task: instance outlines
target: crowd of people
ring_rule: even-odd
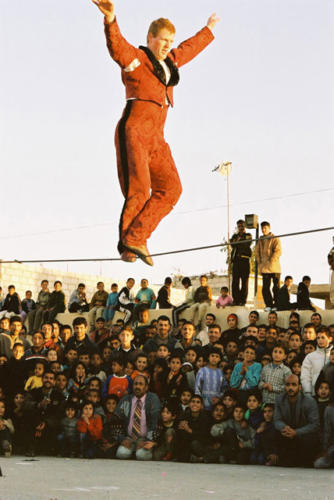
[[[192,292],[191,280],[185,277],[182,282],[186,290],[185,303],[175,308],[170,302],[171,281],[168,277],[156,296],[143,279],[140,290],[133,296],[134,281],[131,277],[120,291],[114,283],[109,294],[99,282],[96,291],[89,304],[82,282],[74,291],[67,305],[68,310],[76,313],[72,324],[60,324],[55,317],[66,309],[61,283],[56,280],[52,294],[48,289],[48,282],[43,280],[36,304],[28,294],[23,302],[15,301],[22,308],[11,311],[8,296],[3,301],[0,323],[0,449],[5,456],[22,453],[33,457],[36,453],[75,457],[156,460],[189,462],[222,463],[330,467],[334,466],[334,324],[324,325],[318,312],[310,312],[310,322],[301,326],[298,311],[291,311],[288,329],[278,326],[278,312],[270,310],[265,323],[259,324],[259,312],[250,311],[247,327],[239,328],[237,313],[227,315],[228,328],[223,331],[214,313],[206,310],[213,297],[206,276],[202,276],[200,286]],[[150,309],[158,304],[163,308],[172,309],[172,320],[162,311],[158,319],[150,321]],[[216,302],[217,310],[233,303],[225,287]],[[192,322],[182,318],[182,312],[190,307]],[[9,297],[15,297],[15,287],[9,287]],[[114,315],[116,310],[123,312],[123,319]],[[288,276],[283,286],[289,287]]]

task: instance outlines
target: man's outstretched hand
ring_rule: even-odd
[[[220,20],[219,16],[218,18],[215,12],[214,14],[211,15],[207,22],[207,27],[213,30],[213,29]]]
[[[114,8],[114,3],[110,0],[92,0],[94,4],[96,4],[100,11],[105,15],[106,19],[109,23],[112,23],[115,17]]]

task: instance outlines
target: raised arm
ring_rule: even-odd
[[[108,49],[111,56],[120,66],[120,67],[126,71],[131,69],[135,69],[140,63],[136,58],[137,54],[135,47],[128,43],[122,35],[118,26],[115,15],[114,3],[109,0],[91,0],[105,16],[105,31]]]
[[[197,34],[181,43],[179,46],[171,51],[171,54],[179,67],[189,62],[210,44],[214,38],[212,31],[215,26],[220,20],[216,15],[217,14],[212,14],[208,20],[206,26],[200,31]]]

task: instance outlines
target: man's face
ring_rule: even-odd
[[[223,420],[225,415],[225,409],[224,405],[220,404],[217,404],[213,410],[212,415],[213,419],[217,422],[219,422]]]
[[[181,333],[184,340],[190,341],[193,337],[195,333],[194,326],[191,324],[185,324],[182,328]]]
[[[207,278],[205,277],[201,277],[200,280],[200,285],[203,286],[207,286],[208,282]]]
[[[268,324],[271,325],[275,326],[277,321],[277,317],[275,313],[269,313],[268,316]]]
[[[286,285],[288,289],[290,289],[293,283],[293,280],[289,278],[290,279],[286,279],[285,281],[285,285]]]
[[[262,327],[261,327],[258,329],[258,333],[257,337],[259,341],[259,342],[263,342],[265,340],[266,336],[266,328]]]
[[[270,232],[270,227],[269,225],[265,225],[261,227],[262,232],[264,236],[267,236]]]
[[[60,335],[62,341],[65,345],[67,343],[69,339],[72,335],[71,329],[69,328],[63,328]]]
[[[231,355],[235,355],[238,351],[238,345],[234,342],[228,342],[228,343],[226,347],[226,354]]]
[[[317,336],[316,333],[315,328],[309,327],[305,328],[304,327],[303,336],[304,341],[311,340],[315,340]]]
[[[209,326],[213,324],[214,323],[214,319],[211,315],[207,315],[205,320],[206,326]]]
[[[116,285],[112,286],[111,287],[111,292],[113,293],[117,293],[118,291],[118,286]]]
[[[142,279],[141,282],[141,287],[142,289],[146,289],[148,286],[148,281],[146,279]]]
[[[104,283],[100,282],[102,283],[98,283],[97,286],[97,290],[99,291],[103,291],[104,289]]]
[[[8,290],[9,295],[13,295],[15,292],[15,288],[13,287],[9,287]]]
[[[49,390],[55,386],[55,377],[54,375],[50,373],[46,373],[43,377],[43,387],[44,387]]]
[[[74,363],[74,361],[78,359],[78,354],[76,350],[71,349],[67,352],[66,357],[67,359],[70,364]]]
[[[54,286],[55,291],[57,292],[61,290],[62,286],[58,281]]]
[[[102,321],[96,321],[96,326],[98,330],[103,330],[104,326],[105,323]]]
[[[30,300],[32,298],[32,294],[31,291],[27,291],[25,295],[26,295],[26,299]]]
[[[219,329],[215,327],[214,328],[210,328],[208,332],[209,340],[211,344],[218,341],[220,339],[221,335],[221,333]]]
[[[245,232],[245,223],[243,222],[239,222],[237,225],[238,232],[241,234]]]
[[[11,331],[14,335],[18,335],[21,331],[22,327],[22,323],[19,321],[14,321],[11,325],[10,327]]]
[[[258,336],[258,328],[254,326],[248,326],[248,327],[245,333],[245,337],[249,336],[253,336],[257,338]]]
[[[10,322],[8,318],[3,318],[1,321],[0,325],[2,330],[8,331],[10,327]]]
[[[254,313],[250,313],[249,316],[249,323],[252,324],[256,324],[257,320],[258,320],[258,316]]]
[[[133,388],[133,392],[137,398],[140,398],[145,395],[148,389],[148,386],[144,378],[142,377],[137,376],[134,381]]]
[[[46,324],[45,323],[42,327],[42,331],[44,335],[45,340],[47,340],[51,339],[52,335],[53,329],[52,325]]]
[[[136,282],[132,279],[129,279],[127,282],[127,286],[129,289],[133,288],[133,287],[135,283]]]
[[[297,396],[299,392],[300,388],[298,377],[295,375],[291,375],[286,379],[285,386],[285,390],[288,395],[288,396],[292,398]]]
[[[169,333],[170,325],[169,321],[160,319],[158,322],[157,328],[159,337],[162,339],[163,339],[167,338]]]
[[[44,340],[43,336],[39,333],[36,332],[33,336],[32,339],[33,346],[38,348],[39,347],[43,345],[44,341]]]
[[[151,33],[148,34],[148,47],[151,51],[157,60],[162,61],[166,58],[174,42],[175,33],[170,32],[168,29],[164,28],[159,31],[157,35],[155,36]]]
[[[274,410],[273,408],[269,407],[265,407],[263,411],[263,415],[265,423],[266,422],[271,422],[273,420]]]
[[[42,282],[41,285],[42,291],[47,291],[48,287],[48,282],[46,281]]]
[[[60,374],[57,375],[56,382],[56,387],[60,390],[64,390],[66,388],[67,384],[67,380],[66,376],[60,373]]]
[[[82,323],[83,324],[78,324],[74,326],[74,331],[76,338],[78,341],[82,341],[85,337],[87,331],[87,327],[86,325]]]
[[[227,319],[227,323],[229,328],[232,329],[236,328],[237,324],[237,319],[233,316],[229,316]]]
[[[319,315],[317,314],[313,314],[311,318],[311,322],[315,325],[316,328],[320,326],[321,324],[321,319]]]
[[[297,350],[300,348],[301,344],[302,343],[300,338],[299,335],[294,334],[290,336],[289,343],[289,349]]]
[[[331,338],[327,337],[328,336],[324,333],[318,333],[317,338],[317,343],[320,349],[321,348],[327,348],[330,342]]]

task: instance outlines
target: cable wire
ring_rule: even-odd
[[[122,260],[120,258],[112,257],[108,258],[89,258],[67,259],[43,259],[35,260],[24,259],[4,260],[0,260],[0,264],[11,264],[18,263],[22,264],[41,263],[56,263],[79,262],[102,262],[106,261],[110,262]],[[169,255],[173,255],[181,253],[186,253],[211,249],[222,247],[233,246],[241,243],[239,242],[230,243],[226,242],[227,243],[220,243],[216,244],[169,251],[151,254],[151,257],[159,257]],[[258,239],[265,240],[263,239],[283,238],[327,231],[334,230],[334,227],[328,227],[324,228],[320,228],[302,231],[269,236],[262,236]],[[256,242],[259,241],[255,238],[251,240],[247,240],[248,243]]]

